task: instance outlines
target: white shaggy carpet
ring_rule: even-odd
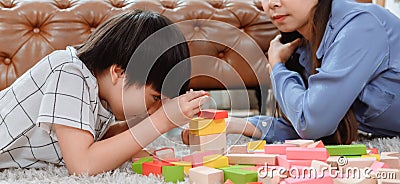
[[[114,171],[101,174],[94,176],[69,176],[65,167],[56,167],[52,165],[42,169],[7,169],[0,172],[0,184],[7,183],[55,183],[59,184],[88,183],[102,183],[106,184],[111,183],[135,183],[146,184],[153,183],[155,184],[160,183],[164,183],[162,178],[151,175],[147,177],[142,175],[134,174],[132,171],[130,163],[127,162],[119,168]],[[189,153],[187,146],[181,144],[179,133],[174,133],[166,134],[155,141],[155,142],[148,146],[148,148],[153,148],[174,147],[176,155],[188,155]],[[358,141],[357,143],[363,143],[367,145],[367,147],[373,147],[377,148],[381,151],[400,151],[400,138],[394,138],[390,139],[378,139]],[[237,144],[242,144],[251,140],[249,138],[239,135],[227,135],[227,141],[228,145]],[[185,178],[185,181],[179,183],[189,183],[188,178]]]

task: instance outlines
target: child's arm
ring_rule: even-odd
[[[171,100],[164,105],[152,115],[133,127],[117,135],[101,141],[95,142],[93,136],[87,131],[71,127],[55,124],[55,128],[61,151],[69,173],[81,174],[86,173],[93,175],[106,171],[112,170],[118,167],[128,160],[130,160],[134,154],[138,152],[162,134],[173,128],[187,123],[195,114],[199,112],[199,108],[205,101],[207,97],[205,92],[192,92]],[[170,119],[174,120],[172,123]],[[175,112],[177,110],[180,112]]]

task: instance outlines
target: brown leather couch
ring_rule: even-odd
[[[63,49],[68,45],[74,45],[82,43],[97,26],[107,19],[118,13],[135,9],[143,9],[159,12],[178,24],[188,40],[192,57],[192,78],[190,86],[195,89],[215,89],[256,88],[269,85],[269,79],[266,66],[267,62],[264,54],[268,49],[270,40],[279,32],[262,10],[261,0],[83,0],[0,0],[0,90],[6,88],[44,56],[57,49]]]

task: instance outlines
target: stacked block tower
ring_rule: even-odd
[[[226,123],[225,118],[228,118],[228,112],[223,110],[206,109],[201,111],[198,115],[198,118],[193,118],[189,124],[190,133],[189,136],[190,152],[192,153],[204,151],[215,150],[222,154],[226,151]]]

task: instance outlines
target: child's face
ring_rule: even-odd
[[[264,10],[271,19],[272,23],[277,26],[279,30],[283,32],[287,32],[300,31],[305,29],[307,25],[312,11],[314,7],[318,4],[318,0],[263,0],[262,2]]]

